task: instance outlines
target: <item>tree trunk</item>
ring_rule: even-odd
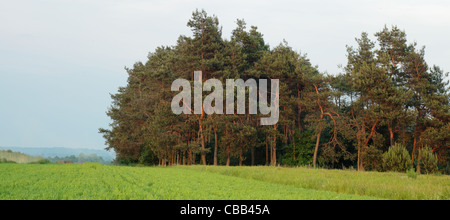
[[[231,147],[227,146],[227,157],[226,166],[230,166],[231,155],[230,154],[230,148]]]
[[[218,157],[217,159],[218,151],[218,139],[217,128],[214,128],[215,142],[214,158],[214,166],[217,166],[218,164]]]
[[[418,160],[417,167],[417,173],[420,174],[421,172],[420,159],[421,161],[421,151],[419,150]]]
[[[251,150],[251,166],[254,166],[255,164],[255,146],[252,145]]]
[[[277,164],[276,144],[277,138],[276,132],[277,130],[277,125],[274,125],[274,132],[275,130],[272,142],[272,162],[271,160],[272,166],[276,166]]]
[[[270,141],[270,165],[273,166],[273,141],[272,140],[268,140]]]
[[[290,139],[291,137],[291,141],[293,148],[293,158],[294,162],[296,161],[295,146],[295,136],[294,138],[295,134],[295,132],[293,129],[291,132]]]
[[[394,133],[392,127],[391,123],[390,125],[389,123],[388,128],[390,136],[390,146],[394,146],[395,145],[394,138]]]
[[[418,131],[418,120],[416,120],[416,127],[414,133],[414,141],[413,146],[412,157],[412,161],[413,165],[415,161],[415,152],[417,148],[417,141],[418,137],[417,137],[419,132]]]
[[[201,150],[202,150],[201,154],[201,158],[203,165],[206,165],[206,156],[204,150],[205,152],[205,139],[203,133],[203,127],[200,119],[199,127],[200,125],[200,130],[201,146]]]
[[[317,136],[315,149],[313,159],[313,167],[316,168],[317,163],[317,159],[319,147],[321,134],[322,130],[322,124],[319,125],[319,130]]]
[[[268,143],[269,139],[267,138],[269,138],[267,134],[266,135],[266,166],[270,165],[269,164],[269,148]]]
[[[242,166],[243,164],[243,143],[241,138],[240,142],[240,146],[239,157],[239,166]]]
[[[274,135],[272,145],[272,166],[276,166],[277,164],[276,146],[276,135]]]
[[[360,171],[361,171],[361,161],[362,163],[361,158],[361,148],[359,144],[358,147],[358,155],[357,166],[357,170]]]

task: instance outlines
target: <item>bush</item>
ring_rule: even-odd
[[[315,146],[314,140],[312,138],[314,135],[314,133],[310,131],[305,131],[300,133],[298,130],[295,132],[295,152],[292,144],[286,145],[282,148],[283,154],[282,153],[281,163],[282,165],[291,167],[300,166],[305,166],[313,164],[313,158]],[[294,158],[294,151],[296,156]]]
[[[51,162],[47,159],[40,159],[39,161],[27,163],[30,164],[50,164]]]
[[[434,155],[432,149],[428,147],[424,147],[426,148],[419,149],[419,156],[417,161],[420,168],[421,173],[426,174],[432,174],[437,172],[438,170],[438,159],[436,155]]]
[[[149,148],[145,147],[143,151],[142,150],[141,156],[138,161],[138,165],[139,164],[146,166],[156,165],[159,164],[159,161],[157,157],[153,151]]]
[[[370,171],[376,171],[380,172],[382,171],[383,163],[383,152],[375,147],[376,146],[369,146],[366,151],[362,154],[364,166],[365,170]]]
[[[409,178],[416,179],[418,175],[414,168],[412,168],[407,171],[407,175]]]
[[[392,172],[405,172],[413,167],[412,165],[412,161],[409,153],[405,147],[400,144],[396,144],[390,148],[383,156],[383,166],[385,170],[385,171]]]
[[[41,159],[43,160],[39,160],[38,163],[39,164],[50,164],[50,161],[47,159]]]
[[[84,166],[92,169],[96,169],[103,166],[103,165],[99,163],[87,162],[82,165]]]

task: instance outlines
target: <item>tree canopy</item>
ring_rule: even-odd
[[[419,159],[418,150],[430,147],[437,157],[441,168],[450,164],[450,104],[449,83],[444,78],[449,75],[437,66],[429,67],[425,60],[425,48],[418,48],[417,43],[408,42],[406,33],[397,27],[385,27],[371,39],[369,33],[362,33],[354,46],[347,46],[347,64],[340,73],[330,75],[322,73],[310,61],[307,56],[296,51],[285,41],[271,49],[256,26],[247,27],[245,20],[238,19],[229,39],[222,38],[222,29],[216,16],[211,16],[202,10],[196,10],[186,25],[192,30],[192,36],[180,36],[175,46],[161,46],[149,55],[145,63],[138,62],[131,68],[126,68],[129,83],[112,96],[112,104],[107,114],[113,121],[108,129],[99,129],[104,136],[109,150],[115,150],[119,163],[138,163],[150,165],[198,164],[209,165],[282,165],[288,166],[309,165],[331,168],[355,167],[359,170],[376,169],[381,154],[398,143],[406,146],[413,163]],[[251,115],[248,110],[243,114],[205,114],[203,108],[201,114],[174,114],[171,110],[171,100],[177,94],[171,90],[171,83],[177,79],[187,79],[193,84],[195,71],[203,71],[202,80],[219,79],[224,85],[226,79],[279,79],[280,120],[276,125],[262,127],[258,115]]]

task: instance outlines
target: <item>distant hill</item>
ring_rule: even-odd
[[[17,163],[24,163],[22,164],[29,163],[36,163],[43,160],[43,158],[39,156],[32,156],[28,155],[18,152],[14,152],[11,150],[0,150],[0,163],[8,163],[12,162]]]
[[[115,159],[115,153],[104,150],[88,149],[63,148],[58,147],[50,148],[37,148],[15,147],[1,147],[0,145],[0,150],[11,150],[15,152],[20,152],[28,155],[35,156],[39,156],[44,158],[55,157],[68,157],[73,155],[77,156],[81,154],[95,154],[101,157],[106,161],[111,161]]]

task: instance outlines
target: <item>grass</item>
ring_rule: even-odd
[[[321,191],[329,191],[344,194],[367,196],[385,199],[400,200],[450,200],[450,176],[420,175],[415,178],[409,178],[407,174],[399,173],[358,172],[356,171],[332,170],[303,168],[259,167],[215,167],[193,166],[191,167],[179,167],[183,169],[200,171],[219,174],[226,176],[238,177],[242,179],[254,180],[281,185],[305,189],[309,189]]]
[[[7,200],[104,200],[140,199],[163,200],[289,200],[303,199],[308,200],[314,199],[318,200],[331,199],[347,200],[378,199],[373,197],[344,194],[302,188],[285,184],[279,184],[274,181],[262,181],[225,175],[212,172],[204,172],[203,168],[197,167],[190,169],[183,167],[161,168],[109,166],[89,163],[84,165],[66,164],[27,165],[21,164],[0,164],[0,200]],[[229,171],[237,172],[236,168]]]
[[[395,173],[380,173],[300,168],[262,167],[230,167],[182,166],[166,168],[154,167],[134,167],[110,166],[91,163],[81,165],[69,164],[47,164],[43,165],[9,164],[0,164],[0,200],[7,200],[118,200],[138,199],[153,200],[299,200],[355,200],[378,199],[399,199],[450,200],[450,176],[419,175],[415,178],[409,178],[407,174]]]

